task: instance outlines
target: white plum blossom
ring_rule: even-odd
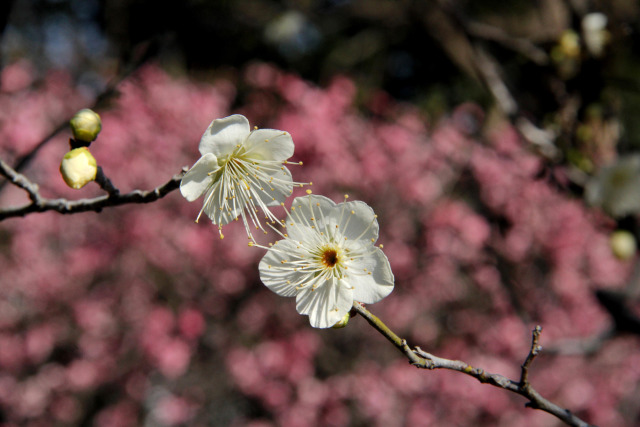
[[[581,23],[584,40],[585,45],[587,49],[594,57],[599,58],[603,56],[607,43],[609,43],[611,35],[606,29],[608,20],[607,16],[602,13],[594,12],[585,15],[583,18]]]
[[[627,155],[618,159],[616,163],[602,168],[597,174],[588,181],[585,187],[585,197],[588,203],[601,208],[606,212],[615,218],[619,218],[640,212],[640,154],[636,154]]]
[[[380,248],[374,246],[379,232],[377,217],[368,205],[361,201],[347,202],[336,204],[325,196],[309,195],[296,198],[284,223],[287,234],[282,234],[283,238],[272,245],[259,264],[260,277],[263,283],[276,294],[287,297],[296,297],[296,306],[298,313],[309,316],[311,326],[319,328],[326,328],[336,325],[351,309],[354,301],[370,304],[380,301],[394,289],[394,278],[387,258]]]
[[[268,221],[277,221],[276,217],[271,213],[268,207],[280,205],[292,192],[293,186],[302,184],[294,183],[288,169],[284,166],[295,151],[293,141],[288,132],[271,129],[256,129],[252,131],[246,117],[237,114],[224,118],[214,120],[202,136],[199,146],[199,150],[202,156],[184,176],[180,186],[181,194],[190,202],[204,195],[204,204],[195,222],[198,221],[203,212],[216,224],[220,227],[220,236],[223,237],[221,227],[233,220],[241,216],[249,237],[252,238],[247,215],[256,228],[263,229],[258,216],[258,207],[262,210]]]

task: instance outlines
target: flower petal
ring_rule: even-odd
[[[379,226],[372,208],[362,201],[356,201],[352,202],[346,202],[344,208],[349,216],[347,227],[341,227],[342,232],[345,237],[350,240],[364,240],[369,241],[372,245],[378,238],[379,230]],[[347,220],[345,216],[344,221]]]
[[[307,240],[307,226],[315,225],[320,227],[324,227],[325,219],[337,216],[339,211],[336,209],[336,205],[333,201],[326,197],[317,195],[310,195],[294,199],[291,209],[286,221],[287,228],[287,232],[292,239],[299,241]],[[296,225],[305,225],[305,227],[299,227]]]
[[[283,161],[288,159],[294,154],[294,144],[290,134],[288,132],[271,129],[260,129],[251,132],[245,143],[246,154],[254,158],[264,160],[274,160]]]
[[[200,154],[212,153],[218,158],[224,158],[233,152],[238,144],[242,144],[250,133],[250,126],[246,117],[236,114],[221,119],[217,119],[213,121],[203,135],[199,145]]]
[[[200,197],[206,192],[214,178],[210,173],[218,169],[217,159],[215,155],[208,153],[200,158],[184,176],[181,181],[180,188],[181,193],[190,203]]]
[[[263,283],[271,290],[280,296],[289,297],[295,296],[297,292],[296,285],[304,275],[288,266],[283,267],[282,262],[290,260],[292,255],[298,251],[295,243],[289,240],[280,240],[265,254],[259,264],[260,277]]]
[[[296,308],[299,314],[309,315],[310,324],[314,327],[319,328],[328,328],[334,325],[344,317],[349,311],[353,305],[352,289],[340,283],[340,280],[334,278],[317,287],[314,291],[310,285],[299,291],[296,300]]]
[[[354,300],[367,304],[372,304],[381,300],[391,293],[394,288],[394,277],[388,260],[385,254],[378,248],[374,248],[373,252],[363,257],[355,258],[349,265],[349,276],[348,283],[354,287],[353,296]]]
[[[214,185],[207,193],[205,198],[203,210],[207,216],[211,219],[212,223],[222,226],[227,224],[239,216],[243,211],[245,207],[244,205],[239,205],[234,203],[237,199],[232,197],[229,193],[229,186],[224,184],[222,180],[218,180]]]
[[[293,180],[290,171],[286,168],[278,169],[273,172],[274,181],[270,183],[268,182],[263,183],[262,187],[265,191],[261,191],[258,187],[256,190],[260,199],[263,201],[266,206],[278,206],[283,202],[291,195],[293,188]]]

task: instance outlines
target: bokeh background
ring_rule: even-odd
[[[87,198],[103,194],[94,183],[80,190],[67,189],[57,170],[71,134],[65,122],[80,108],[93,107],[103,117],[103,131],[90,149],[107,175],[121,191],[158,187],[198,158],[197,142],[211,120],[233,113],[245,114],[253,125],[287,130],[296,144],[294,180],[313,182],[313,191],[340,201],[343,194],[370,204],[379,216],[382,243],[396,278],[395,292],[370,309],[413,346],[517,379],[530,345],[532,327],[541,324],[543,352],[533,363],[530,379],[539,393],[589,422],[603,426],[632,426],[640,424],[640,289],[635,248],[619,249],[610,239],[617,229],[634,242],[640,205],[640,163],[634,153],[640,144],[639,7],[636,1],[293,0],[285,1],[8,0],[0,4],[0,158],[13,166],[30,153],[36,154],[20,168],[45,197]],[[450,371],[418,371],[359,316],[341,330],[316,330],[295,312],[294,300],[279,298],[261,285],[256,267],[263,251],[248,247],[242,223],[226,226],[224,241],[207,221],[193,222],[200,208],[174,192],[158,202],[71,215],[47,212],[0,222],[0,426],[559,426],[553,416],[524,407],[524,399]],[[0,209],[29,203],[23,191],[6,184],[0,190]]]

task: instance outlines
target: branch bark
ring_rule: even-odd
[[[26,191],[31,199],[31,203],[23,206],[0,209],[0,221],[13,217],[22,217],[28,214],[37,212],[54,211],[63,214],[70,214],[89,211],[101,212],[102,208],[137,203],[150,203],[162,198],[178,188],[186,169],[175,175],[166,183],[151,190],[135,190],[121,195],[118,191],[112,191],[106,195],[88,199],[71,200],[63,199],[47,199],[40,196],[37,185],[28,180],[25,176],[15,171],[0,159],[0,175],[5,176],[10,182]]]
[[[473,377],[482,383],[492,385],[520,395],[528,399],[527,407],[544,411],[553,415],[568,425],[578,427],[594,427],[582,420],[569,411],[551,402],[543,397],[533,388],[528,379],[529,367],[542,348],[538,344],[542,329],[539,325],[533,330],[531,350],[521,368],[521,377],[519,381],[515,381],[498,374],[489,373],[480,368],[474,367],[462,361],[441,358],[427,352],[418,347],[412,348],[407,344],[406,340],[401,338],[392,331],[376,316],[369,311],[359,302],[354,302],[353,307],[356,312],[366,319],[368,323],[377,330],[408,358],[411,364],[419,368],[432,370],[437,369],[446,369],[456,371]]]

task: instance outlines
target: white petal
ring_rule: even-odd
[[[350,215],[349,221],[347,227],[341,227],[343,235],[350,240],[365,240],[373,243],[377,240],[379,231],[379,226],[372,208],[362,201],[345,202],[345,209],[348,215]]]
[[[278,206],[290,196],[293,188],[293,183],[290,171],[286,168],[273,171],[274,180],[279,180],[271,184],[267,182],[263,183],[262,187],[264,191],[257,189],[260,199],[268,206]]]
[[[207,153],[201,157],[185,175],[181,180],[180,189],[181,194],[190,202],[195,200],[202,196],[207,190],[210,185],[213,178],[214,177],[208,174],[218,169],[217,160],[216,156],[210,153]]]
[[[388,260],[385,254],[378,248],[374,248],[374,252],[361,258],[357,258],[349,264],[349,274],[348,283],[354,287],[353,299],[366,304],[370,304],[378,302],[390,294],[394,287],[394,277]]]
[[[236,114],[221,119],[217,119],[213,121],[203,135],[199,145],[200,154],[212,153],[218,158],[222,158],[232,153],[235,149],[237,145],[242,144],[250,133],[250,126],[248,120],[244,116]]]
[[[296,226],[291,226],[291,222],[307,226],[314,225],[311,218],[314,218],[315,224],[321,228],[325,227],[323,218],[337,216],[339,211],[336,211],[336,204],[331,200],[326,197],[317,195],[308,195],[310,196],[298,197],[293,201],[292,207],[286,221],[287,227],[287,232],[292,239],[299,241],[303,241],[308,239],[306,236],[307,228],[303,226],[301,233]]]
[[[314,290],[310,287],[306,287],[298,293],[296,300],[296,306],[298,313],[308,315],[312,326],[318,328],[327,328],[333,326],[347,314],[351,308],[353,303],[352,290],[340,283],[336,278],[331,281],[328,281]]]
[[[263,160],[276,160],[283,161],[288,159],[293,155],[294,149],[294,144],[290,134],[287,132],[271,129],[261,129],[251,132],[245,143],[246,153],[252,158]]]
[[[298,272],[294,271],[290,266],[285,266],[280,262],[290,260],[292,255],[297,251],[295,243],[288,240],[281,240],[276,243],[265,255],[260,262],[259,267],[260,277],[263,283],[271,290],[280,296],[289,297],[295,296],[297,292],[295,285],[300,279],[302,275]]]
[[[228,186],[221,185],[223,181],[219,180],[214,185],[207,193],[205,199],[204,212],[211,220],[213,224],[221,225],[225,225],[232,221],[239,216],[245,207],[244,205],[234,204],[233,202],[238,199],[231,199]]]

